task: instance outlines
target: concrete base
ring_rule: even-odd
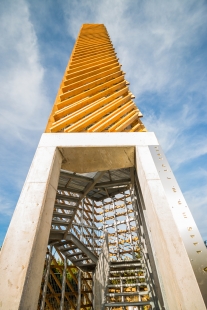
[[[131,167],[135,165],[135,147],[137,147],[136,155],[138,176],[146,207],[145,213],[158,273],[166,309],[196,309],[203,310],[205,306],[195,276],[172,214],[170,210],[164,189],[149,151],[148,145],[159,145],[154,133],[77,133],[75,134],[43,134],[29,172],[15,211],[4,242],[0,258],[0,309],[10,310],[19,309],[32,309],[36,310],[46,250],[50,229],[53,209],[61,164],[64,169],[83,172]]]
[[[52,217],[60,170],[62,161],[62,156],[56,147],[38,147],[14,213],[6,236],[3,245],[0,257],[0,309],[8,310],[21,309],[37,309],[37,304],[39,295],[42,276]]]

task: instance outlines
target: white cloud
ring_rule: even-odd
[[[184,193],[185,197],[192,212],[194,218],[203,237],[207,240],[207,233],[206,229],[207,217],[207,211],[206,213],[207,205],[207,196],[206,194],[207,190],[207,186],[203,186],[199,187],[195,188],[197,189],[192,189]]]
[[[0,212],[2,215],[11,216],[17,198],[25,177],[34,152],[35,146],[46,123],[50,108],[44,88],[45,76],[45,72],[40,60],[38,41],[33,25],[30,19],[30,14],[27,2],[23,0],[17,1],[2,1],[0,5],[0,30],[1,34],[0,47],[0,68],[1,72],[0,79],[1,90],[0,95],[0,113],[1,117],[0,130],[1,149],[0,156],[1,165],[0,170],[1,177],[0,182],[1,187],[0,200]]]
[[[153,113],[150,114],[145,117],[145,123],[148,128],[154,128],[159,141],[161,145],[165,151],[174,169],[178,169],[180,165],[181,165],[201,156],[207,154],[207,147],[205,133],[203,132],[199,135],[194,135],[194,129],[197,123],[199,117],[196,113],[192,113],[192,108],[190,111],[187,106],[183,106],[181,111],[171,114],[166,111],[158,117]]]
[[[1,194],[0,201],[0,214],[5,215],[10,217],[12,215],[13,211],[13,203],[12,205],[11,201],[8,200],[8,197],[7,197],[3,195],[3,197]]]
[[[2,137],[8,142],[11,138],[15,138],[25,142],[29,143],[31,137],[29,131],[40,131],[46,121],[46,117],[49,113],[49,106],[47,98],[44,91],[44,69],[41,64],[39,58],[39,54],[37,38],[32,24],[30,20],[30,15],[26,1],[21,0],[17,2],[7,1],[2,6],[0,22],[1,36],[0,46],[1,66],[1,74],[0,78],[1,90],[0,95],[1,113],[1,122],[0,129]]]

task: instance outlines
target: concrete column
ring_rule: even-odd
[[[14,213],[6,236],[4,242],[0,257],[0,309],[11,310],[22,309],[37,309],[37,304],[39,295],[46,250],[49,236],[54,204],[62,160],[62,156],[56,147],[48,147],[40,146],[37,150],[24,185]]]
[[[153,251],[159,279],[166,309],[181,310],[197,309],[202,310],[206,309],[202,296],[185,248],[182,240],[180,236],[166,197],[166,195],[158,174],[148,146],[136,146],[136,161],[138,176],[146,209],[143,211],[145,216],[146,222]]]

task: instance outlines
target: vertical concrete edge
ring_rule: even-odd
[[[206,309],[202,296],[184,246],[171,212],[168,203],[163,186],[158,175],[151,155],[148,146],[136,146],[136,153],[137,171],[140,184],[146,209],[145,213],[150,236],[155,254],[155,259],[163,293],[163,298],[166,305],[167,309],[187,309],[185,310],[194,309]]]

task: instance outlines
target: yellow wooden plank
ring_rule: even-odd
[[[134,121],[138,119],[138,109],[137,111],[135,110],[128,114],[124,117],[116,124],[110,128],[109,129],[110,133],[112,131],[120,132],[122,131],[127,127]],[[115,126],[119,125],[118,126],[118,127]]]
[[[74,56],[76,56],[76,57],[83,53],[86,54],[94,52],[98,52],[99,50],[106,49],[114,49],[113,45],[112,43],[108,43],[106,44],[102,44],[102,46],[97,46],[99,47],[94,46],[92,49],[92,47],[88,48],[90,47],[84,48],[75,48]]]
[[[138,123],[136,125],[131,128],[130,132],[133,132],[138,130],[141,125],[138,121]]]
[[[97,65],[92,65],[91,67],[81,70],[80,68],[79,71],[75,71],[73,72],[69,71],[69,73],[66,73],[66,78],[68,79],[88,73],[94,70],[99,69],[105,66],[112,64],[114,64],[114,66],[115,66],[119,65],[118,60],[109,60],[111,61],[107,61],[105,62],[104,60],[104,62]]]
[[[107,35],[107,32],[105,28],[99,29],[101,28],[97,29],[99,28],[92,28],[94,29],[90,28],[92,29],[82,29],[81,34],[80,32],[80,37],[86,35]]]
[[[102,30],[96,30],[96,32],[93,28],[93,31],[85,31],[85,30],[82,32],[81,33],[80,38],[87,36],[85,37],[93,37],[102,36],[108,38],[110,37],[108,36],[106,31],[104,29]]]
[[[83,38],[79,38],[77,47],[82,45],[86,46],[91,45],[103,44],[107,43],[111,43],[110,39],[108,38],[101,37],[103,38],[101,38],[100,36],[96,38],[91,38],[87,37]]]
[[[55,122],[50,128],[51,132],[57,132],[57,131],[62,129],[69,125],[71,121],[70,117],[72,116],[67,114],[69,114],[77,111],[82,108],[86,106],[90,103],[94,103],[96,100],[100,99],[97,94],[92,98],[88,98],[83,101],[79,103],[77,103],[72,106],[68,107],[65,110],[67,111],[61,111],[61,115],[59,115],[59,121]],[[123,88],[124,84],[124,82],[120,83],[120,84],[113,86],[109,93],[109,89],[106,90],[105,93],[108,94],[111,92],[113,93],[106,98],[102,98],[102,103],[103,105],[115,99],[128,93],[128,88],[126,87]],[[66,115],[69,115],[63,118],[62,117]],[[90,99],[91,101],[88,100]],[[64,112],[65,114],[62,113]]]
[[[96,64],[104,61],[108,59],[117,59],[117,57],[115,53],[106,53],[108,54],[96,56],[86,60],[83,57],[82,61],[78,62],[74,62],[72,61],[69,67],[69,70],[74,69],[82,68],[86,68],[90,66],[92,65],[90,64]]]
[[[79,39],[98,39],[100,38],[109,39],[109,35],[108,37],[106,32],[97,32],[91,33],[93,32],[88,32],[86,33],[81,33],[81,36],[80,34]]]
[[[119,108],[114,112],[104,118],[100,121],[95,124],[95,125],[91,127],[86,131],[91,132],[100,132],[102,131],[111,125],[116,121],[120,119],[120,117],[127,113],[135,108],[135,106],[134,102],[130,101],[128,104],[128,102]]]
[[[74,89],[74,90],[67,91],[60,95],[60,100],[62,101],[67,98],[70,97],[77,96],[77,95],[82,93],[84,97],[87,97],[88,95],[88,91],[92,90],[96,87],[107,82],[112,81],[113,83],[113,80],[120,76],[123,76],[121,71],[120,70],[118,71],[113,73],[105,76],[92,82],[79,87]],[[123,78],[124,80],[124,77]],[[86,93],[83,93],[84,92]],[[92,93],[93,95],[93,92]]]
[[[73,68],[69,68],[68,73],[70,73],[71,75],[71,73],[86,69],[88,69],[90,67],[102,64],[108,61],[118,61],[118,57],[117,59],[116,55],[112,55],[114,56],[107,57],[107,58],[92,62],[90,62],[82,66],[76,66]]]
[[[74,83],[69,83],[71,84],[62,87],[62,91],[63,93],[67,91],[69,91],[82,86],[90,83],[103,77],[119,71],[121,71],[120,68],[120,66],[110,66],[111,68],[109,70],[103,71],[98,70],[99,73],[97,74],[95,73],[87,78],[81,80],[79,79]]]
[[[47,130],[54,132],[65,130],[65,132],[79,131],[88,129],[88,132],[108,130],[129,131],[128,126],[132,126],[131,131],[142,131],[146,129],[141,122],[138,127],[139,119],[142,115],[140,111],[134,106],[133,102],[128,106],[125,105],[119,106],[113,102],[123,98],[118,98],[118,96],[130,96],[128,88],[124,79],[124,74],[118,61],[113,45],[104,24],[84,24],[81,28],[65,73],[51,114],[47,126]],[[136,119],[133,110],[139,113]],[[105,117],[105,113],[110,114]]]
[[[82,41],[80,40],[85,41],[83,40],[87,41],[94,40],[96,41],[101,40],[110,40],[110,38],[105,34],[107,33],[102,33],[98,32],[100,33],[92,34],[90,33],[82,35],[79,37],[78,41]]]
[[[76,54],[76,55],[74,54],[72,58],[72,62],[74,60],[81,60],[83,56],[84,57],[93,57],[93,55],[96,55],[100,53],[101,55],[101,53],[110,52],[112,53],[113,51],[115,54],[115,49],[113,47],[107,48],[109,47],[104,47],[102,48],[101,48],[97,50],[93,50],[89,52],[85,52],[81,51],[81,52]]]
[[[95,101],[105,97],[106,99],[106,103],[109,102],[110,98],[112,100],[124,94],[128,93],[128,89],[129,88],[125,87],[125,81],[122,82],[117,84],[113,86],[106,89],[105,91],[101,92],[98,93],[93,96],[89,97],[87,97],[79,101],[69,105],[55,112],[54,116],[55,120],[57,120],[72,112],[76,111],[84,106],[85,106],[88,104],[95,102]]]
[[[82,48],[89,48],[94,46],[95,47],[100,46],[104,44],[111,44],[110,40],[88,40],[84,42],[80,40],[77,43],[77,49]]]
[[[110,43],[107,43],[103,44],[99,44],[98,46],[90,47],[92,46],[88,47],[80,47],[76,46],[76,53],[79,52],[83,51],[86,52],[88,52],[94,50],[92,49],[97,50],[103,47],[112,47],[114,46]]]
[[[97,36],[85,35],[84,37],[80,37],[78,41],[78,43],[87,44],[89,42],[103,42],[101,43],[105,42],[109,42],[111,43],[110,39],[104,36],[100,35],[97,34]]]
[[[104,89],[112,87],[115,84],[117,84],[123,81],[125,83],[123,74],[122,75],[118,77],[93,88],[93,89],[86,91],[83,93],[77,95],[71,98],[65,99],[59,103],[57,105],[58,109],[60,109],[69,105],[72,103],[76,102],[86,97],[90,96],[99,95],[99,91],[100,92]]]
[[[107,58],[111,56],[116,56],[116,53],[113,51],[104,50],[106,51],[102,52],[101,52],[94,55],[92,55],[85,57],[83,56],[79,58],[76,60],[72,59],[71,65],[82,64],[85,62],[94,61],[104,57]]]
[[[68,77],[64,82],[64,86],[66,86],[72,84],[76,82],[82,82],[84,79],[89,78],[95,76],[95,75],[100,73],[112,69],[110,68],[114,68],[119,67],[121,70],[121,66],[120,66],[117,61],[115,65],[114,62],[110,62],[110,63],[103,66],[99,66],[98,70],[97,68],[88,71],[87,73],[83,74],[75,75],[75,76],[71,78],[66,75],[65,78]]]
[[[108,104],[101,108],[96,110],[87,117],[84,117],[84,119],[82,119],[64,130],[66,132],[77,132],[87,127],[95,122],[99,121],[102,117],[113,111],[121,105],[122,105],[130,101],[130,95],[128,95],[122,98],[119,98],[113,101],[108,103]]]

